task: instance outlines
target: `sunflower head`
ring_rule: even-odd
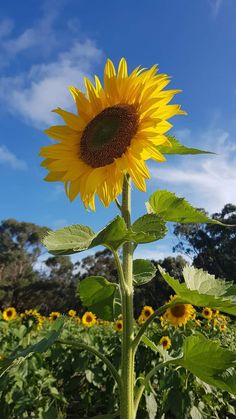
[[[16,319],[17,315],[16,309],[13,307],[10,307],[6,308],[3,312],[3,319],[6,321],[10,321]]]
[[[167,336],[163,336],[160,340],[159,344],[160,343],[162,345],[163,349],[167,350],[171,347],[172,343],[170,338]]]
[[[104,82],[103,86],[96,75],[93,83],[85,78],[85,93],[74,87],[69,87],[76,105],[77,115],[58,108],[53,110],[63,118],[65,125],[53,126],[44,131],[58,143],[41,148],[41,156],[46,157],[42,164],[49,172],[45,179],[49,181],[60,181],[64,182],[67,195],[72,202],[79,193],[85,206],[95,209],[95,195],[98,195],[103,204],[107,207],[121,193],[124,176],[129,174],[137,188],[142,191],[146,190],[145,180],[150,178],[149,172],[144,161],[151,159],[161,162],[165,161],[164,157],[158,150],[158,146],[162,144],[171,145],[165,134],[172,126],[167,120],[173,116],[186,113],[181,110],[179,105],[169,105],[170,101],[179,90],[163,90],[169,83],[170,77],[164,74],[159,74],[156,65],[148,69],[137,67],[129,75],[126,60],[122,58],[116,71],[111,60],[107,60],[104,71]]]
[[[163,316],[166,321],[171,324],[175,327],[179,327],[184,325],[190,320],[194,319],[195,315],[195,310],[191,304],[177,304],[167,309]],[[172,297],[171,296],[170,302],[173,302],[176,298],[176,296]]]
[[[123,323],[122,319],[118,319],[114,324],[114,329],[119,332],[121,332],[123,329]]]
[[[150,306],[144,306],[141,313],[141,316],[145,319],[149,318],[154,312],[153,308]]]
[[[54,321],[60,316],[60,312],[51,312],[49,316],[49,320]]]
[[[205,307],[202,311],[202,313],[203,317],[207,319],[211,319],[213,314],[212,311],[212,309],[208,307]]]
[[[71,309],[68,311],[68,316],[71,317],[75,317],[77,313],[76,312],[75,310]]]
[[[97,322],[95,314],[94,314],[91,312],[85,312],[83,316],[82,317],[82,324],[87,327],[91,327],[95,325]]]

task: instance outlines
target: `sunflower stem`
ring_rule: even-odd
[[[122,343],[121,373],[122,387],[120,398],[120,405],[121,419],[134,419],[134,353],[133,348],[134,330],[133,307],[133,286],[132,282],[133,270],[133,244],[129,242],[123,245],[123,261],[124,287],[121,287],[122,299],[122,316],[123,320]],[[128,228],[131,226],[131,191],[130,178],[126,177],[124,179],[122,198],[122,215]]]

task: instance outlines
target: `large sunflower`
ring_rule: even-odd
[[[164,157],[158,150],[158,145],[165,143],[170,144],[165,134],[172,126],[167,120],[177,114],[184,114],[179,105],[167,105],[179,90],[163,90],[168,84],[171,78],[164,74],[157,74],[157,66],[147,69],[138,67],[128,74],[126,59],[122,58],[119,64],[117,73],[111,60],[107,60],[104,71],[104,88],[96,75],[94,84],[85,77],[86,94],[74,87],[69,88],[76,104],[78,114],[76,115],[58,108],[53,111],[62,117],[66,125],[60,126],[53,126],[45,131],[48,135],[58,141],[58,143],[42,148],[40,154],[46,158],[41,165],[50,171],[44,180],[51,181],[61,181],[65,183],[65,190],[71,202],[79,193],[85,206],[95,209],[95,194],[97,194],[102,202],[106,207],[119,195],[122,190],[123,179],[125,174],[129,174],[132,180],[140,191],[146,191],[145,179],[150,179],[149,172],[144,161],[151,159],[161,162],[165,161]]]

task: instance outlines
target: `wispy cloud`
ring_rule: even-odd
[[[21,170],[25,170],[27,167],[27,165],[25,161],[19,159],[10,151],[4,145],[0,145],[0,164],[7,164],[5,165],[12,167],[10,168]]]
[[[198,207],[206,208],[210,212],[219,211],[227,203],[236,201],[235,193],[236,183],[236,143],[230,132],[217,128],[211,128],[205,132],[195,136],[191,136],[193,143],[195,137],[195,145],[214,151],[217,155],[186,157],[179,157],[175,159],[173,165],[169,164],[152,168],[152,176],[155,181],[160,180],[160,187],[167,188],[175,192],[179,195],[184,196],[193,204]],[[186,139],[190,132],[185,131]],[[182,136],[178,137],[183,139],[184,135],[182,131]]]
[[[49,112],[57,106],[68,108],[73,104],[67,88],[70,84],[82,88],[83,77],[91,73],[94,65],[100,60],[102,53],[96,46],[95,42],[90,39],[82,39],[75,28],[70,26],[67,32],[59,30],[56,23],[60,9],[49,6],[43,13],[39,20],[31,27],[25,29],[15,37],[9,36],[11,23],[6,20],[0,24],[0,30],[5,36],[0,49],[0,59],[2,55],[6,59],[1,61],[6,67],[8,63],[13,63],[18,55],[22,59],[25,54],[29,54],[28,59],[24,64],[29,68],[21,73],[14,74],[9,77],[6,70],[2,69],[2,74],[0,78],[0,103],[3,108],[19,116],[32,125],[41,128],[56,121],[56,115]]]
[[[212,14],[215,18],[219,13],[220,9],[223,3],[223,0],[208,0],[209,3],[211,8]]]

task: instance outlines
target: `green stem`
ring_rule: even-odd
[[[135,415],[137,414],[139,403],[146,387],[153,375],[161,368],[171,362],[167,361],[166,362],[160,363],[157,365],[147,374],[139,388],[138,388],[135,399],[134,404]]]
[[[134,354],[133,347],[134,331],[133,308],[133,286],[132,282],[133,272],[133,244],[129,242],[123,245],[123,263],[124,287],[121,283],[122,305],[122,317],[123,321],[122,342],[121,373],[121,378],[123,386],[120,397],[120,410],[122,419],[134,419]],[[123,186],[122,201],[122,215],[127,226],[129,228],[131,224],[131,193],[130,178],[125,177]]]
[[[142,337],[146,331],[147,328],[156,317],[160,315],[167,310],[167,309],[176,305],[180,303],[177,302],[170,302],[172,303],[168,303],[162,306],[158,309],[154,311],[154,312],[145,322],[139,330],[139,331],[133,341],[133,349],[135,353],[142,338]]]
[[[104,355],[94,348],[83,343],[75,342],[67,340],[63,340],[59,339],[56,341],[64,345],[68,345],[79,349],[88,350],[86,351],[90,352],[102,360],[107,366],[111,373],[113,377],[117,383],[120,390],[121,392],[122,385],[120,377],[117,371],[110,361]]]

